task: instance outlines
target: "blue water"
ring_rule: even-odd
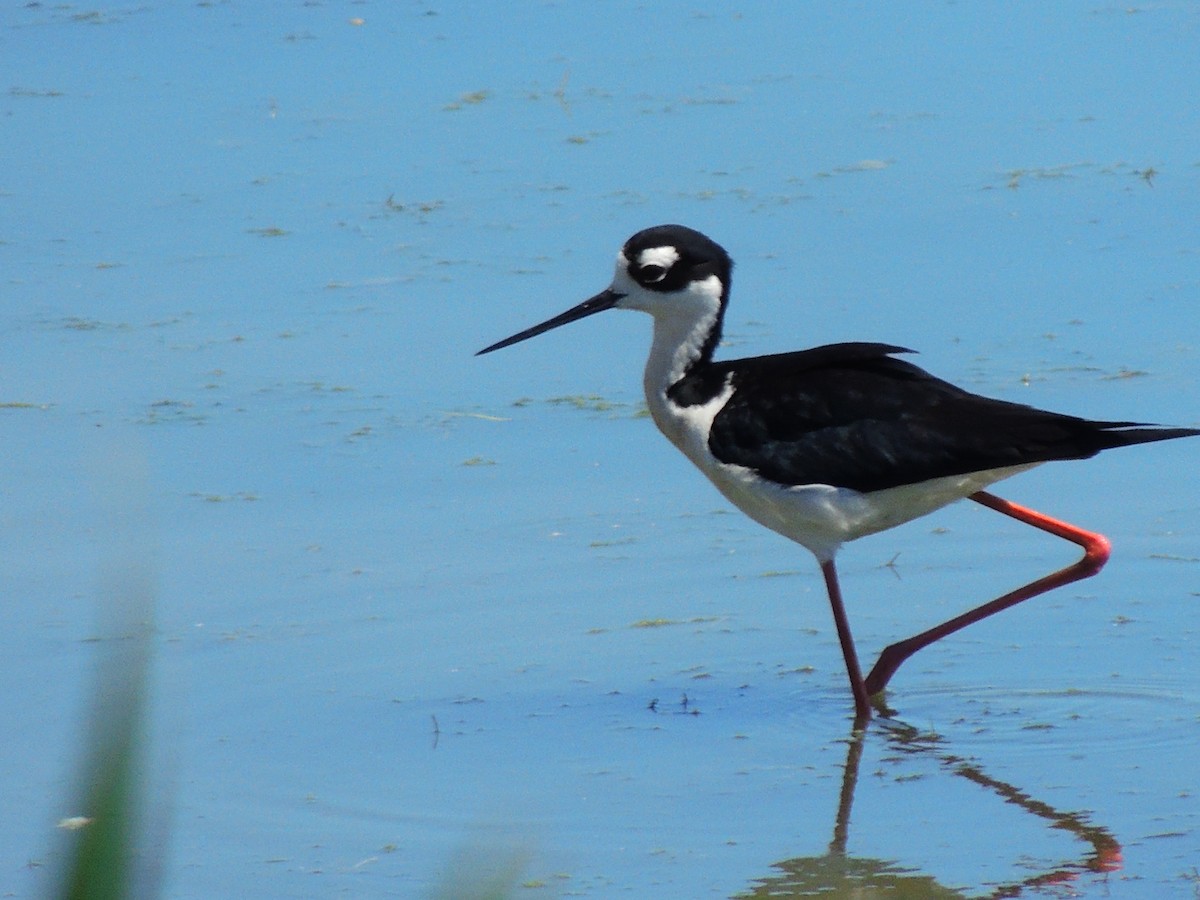
[[[765,885],[846,890],[836,870],[983,895],[1020,884],[1026,895],[1097,897],[1192,896],[1200,853],[1196,604],[1200,586],[1196,444],[1178,441],[1040,469],[1002,486],[1002,494],[1107,533],[1117,549],[1103,574],[973,628],[911,660],[890,685],[898,719],[867,731],[855,785],[846,779],[850,701],[821,585],[808,554],[736,514],[638,413],[649,321],[612,313],[479,360],[474,351],[603,289],[622,240],[651,223],[683,221],[723,242],[738,263],[725,354],[756,354],[854,338],[906,345],[935,373],[989,394],[1083,415],[1200,424],[1200,275],[1197,10],[1194,4],[595,4],[154,2],[110,8],[15,3],[0,11],[0,529],[1,603],[0,889],[40,897],[53,885],[68,846],[58,820],[76,815],[97,669],[125,633],[109,607],[148,580],[153,628],[146,752],[147,851],[165,896],[467,896],[493,876],[522,896],[729,896]],[[968,503],[846,549],[842,577],[862,655],[1072,560],[1073,549]],[[830,852],[846,785],[855,789],[840,851]]]

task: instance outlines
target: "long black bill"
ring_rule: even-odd
[[[481,355],[510,346],[558,327],[612,308],[625,295],[609,288],[578,305],[546,321],[520,332],[478,351],[475,355]]]

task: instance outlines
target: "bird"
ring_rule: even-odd
[[[921,649],[980,620],[1050,590],[1096,574],[1108,560],[1111,548],[1107,538],[987,492],[992,484],[1050,461],[1087,459],[1107,449],[1198,435],[1200,430],[1127,421],[1095,421],[971,393],[929,373],[902,357],[915,351],[885,343],[847,341],[791,352],[729,360],[716,359],[729,302],[733,261],[725,249],[706,235],[684,225],[666,224],[637,231],[618,251],[612,283],[598,294],[556,316],[483,348],[479,357],[610,309],[637,310],[653,317],[653,337],[642,380],[648,411],[659,429],[743,514],[811,551],[822,572],[854,700],[855,722],[868,721],[896,669]],[[965,498],[1079,545],[1084,555],[1075,563],[886,648],[864,679],[846,611],[834,559],[844,543],[906,523]]]

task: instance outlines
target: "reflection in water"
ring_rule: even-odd
[[[846,852],[851,811],[867,729],[853,731],[847,742],[847,755],[832,837],[827,853],[818,857],[797,857],[773,864],[780,872],[758,881],[753,889],[737,895],[740,900],[818,896],[830,898],[932,898],[965,898],[967,894],[938,884],[932,876],[920,874],[893,861],[849,856]],[[1024,879],[995,887],[984,897],[999,898],[1017,897],[1028,889],[1068,882],[1085,872],[1106,873],[1121,868],[1121,846],[1105,828],[1090,823],[1082,814],[1059,811],[1016,787],[987,775],[978,764],[943,751],[941,738],[892,720],[878,724],[892,748],[903,753],[933,757],[944,771],[960,776],[1048,823],[1051,828],[1065,830],[1078,838],[1089,848],[1079,860],[1066,861]]]

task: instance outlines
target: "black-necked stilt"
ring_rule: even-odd
[[[485,354],[610,308],[640,310],[654,317],[653,340],[643,379],[648,407],[657,426],[731,502],[756,521],[808,548],[818,559],[826,584],[859,719],[870,716],[869,698],[881,691],[904,660],[938,639],[1033,596],[1096,573],[1109,558],[1107,539],[984,492],[988,485],[1047,461],[1088,458],[1105,449],[1200,434],[1198,429],[1157,427],[1131,422],[1092,421],[971,394],[895,357],[907,349],[880,343],[839,343],[796,352],[727,361],[713,360],[729,299],[732,259],[722,247],[693,228],[665,224],[635,233],[619,252],[610,287],[572,309],[479,351]],[[861,674],[836,574],[835,556],[842,543],[902,524],[965,497],[1082,546],[1085,556],[1070,566],[885,649],[865,680]]]

